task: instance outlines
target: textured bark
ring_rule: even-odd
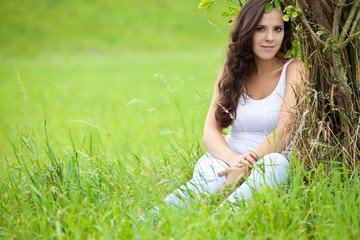
[[[294,22],[301,25],[304,31],[300,33],[300,44],[304,45],[302,53],[304,59],[308,59],[312,64],[310,82],[315,89],[321,93],[318,105],[319,110],[318,115],[318,119],[326,119],[329,130],[336,139],[337,137],[337,142],[341,142],[346,151],[359,153],[360,145],[359,129],[360,107],[360,42],[359,38],[360,34],[360,0],[298,0],[297,3],[302,11],[299,18]],[[294,1],[288,0],[287,5],[295,5]],[[324,34],[317,34],[319,31],[324,31]]]

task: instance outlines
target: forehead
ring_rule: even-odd
[[[268,13],[264,13],[259,23],[259,25],[275,25],[273,26],[280,25],[284,25],[284,22],[282,18],[283,16],[283,12],[280,10],[276,8],[274,8]]]

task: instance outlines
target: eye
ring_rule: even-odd
[[[255,30],[258,31],[264,31],[264,27],[259,27]]]
[[[275,31],[277,32],[281,32],[282,30],[282,28],[280,27],[275,27]]]

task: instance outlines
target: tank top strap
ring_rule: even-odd
[[[285,62],[281,75],[280,80],[280,82],[281,84],[285,84],[286,74],[287,67],[294,59],[295,58],[291,58],[289,59]]]

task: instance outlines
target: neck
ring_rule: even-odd
[[[274,69],[280,67],[278,66],[283,64],[283,59],[276,56],[274,58],[267,60],[260,59],[256,57],[254,58],[257,69],[257,74],[261,74],[266,73]]]

